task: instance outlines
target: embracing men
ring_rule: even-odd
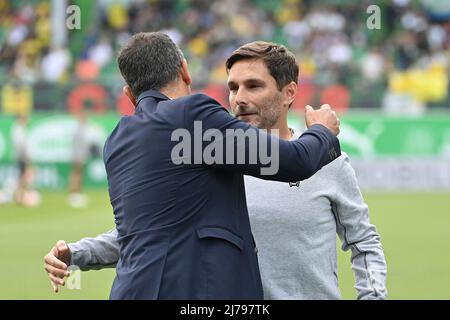
[[[226,63],[229,73],[230,103],[237,118],[278,135],[284,140],[276,141],[274,135],[262,135],[258,132],[256,146],[279,145],[279,171],[272,176],[262,175],[263,160],[258,157],[256,163],[195,163],[194,155],[185,153],[175,160],[182,165],[174,165],[170,150],[175,144],[169,139],[171,130],[183,128],[194,132],[195,121],[202,121],[202,130],[217,129],[225,133],[227,129],[241,129],[246,132],[257,129],[229,116],[214,100],[202,95],[189,96],[190,77],[180,51],[163,34],[136,34],[119,55],[119,66],[129,86],[125,91],[136,106],[135,122],[123,119],[106,143],[105,156],[111,199],[115,212],[117,229],[93,239],[84,239],[68,247],[61,241],[46,257],[47,269],[55,289],[62,281],[68,263],[76,264],[85,270],[118,263],[116,279],[111,294],[112,299],[143,299],[262,298],[257,259],[246,211],[242,174],[279,181],[278,205],[261,196],[260,190],[267,181],[246,177],[247,201],[257,203],[256,210],[250,209],[253,224],[264,226],[270,225],[290,238],[290,243],[276,243],[277,233],[256,235],[256,242],[261,244],[259,256],[262,266],[274,259],[273,252],[280,251],[275,264],[262,268],[264,289],[267,298],[339,298],[335,274],[335,239],[336,231],[343,236],[344,245],[354,250],[353,263],[357,277],[357,288],[361,298],[385,298],[385,265],[378,235],[368,220],[368,215],[347,157],[340,156],[339,145],[332,133],[338,134],[338,120],[327,106],[318,111],[307,110],[306,121],[309,128],[298,141],[298,134],[287,127],[287,111],[297,92],[298,67],[294,58],[284,47],[262,42],[252,43],[237,50]],[[306,179],[323,166],[334,166],[329,172],[342,172],[346,182],[332,181],[317,200],[306,202],[315,197],[301,186],[293,190],[290,183]],[[240,152],[250,157],[250,144],[238,145],[224,134],[225,147],[222,151],[228,154],[231,148],[234,157]],[[151,81],[144,85],[137,85],[139,72],[160,76],[167,75],[168,85],[161,87]],[[317,258],[309,270],[293,267],[304,253],[302,248]],[[144,69],[137,66],[153,59],[175,61],[175,76],[170,77],[163,60]],[[280,208],[273,211],[272,220],[257,222],[259,210],[263,219],[269,219],[271,205]],[[290,250],[305,239],[294,255],[283,253],[284,247]],[[332,208],[320,203],[320,197],[334,200]],[[294,231],[290,220],[295,218],[302,229]],[[343,158],[339,164],[326,165],[336,157]],[[319,252],[307,242],[314,242],[316,236]],[[305,171],[305,164],[312,161],[317,163]],[[166,52],[164,59],[157,54],[162,47]],[[336,189],[345,187],[341,198]],[[362,260],[371,267],[360,268]],[[206,142],[201,151],[211,145]],[[306,236],[296,239],[306,230]],[[271,184],[265,188],[270,194]],[[160,91],[142,91],[150,88]],[[328,179],[340,178],[336,174]]]

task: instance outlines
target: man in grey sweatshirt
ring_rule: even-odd
[[[257,246],[265,299],[340,299],[337,273],[336,232],[342,242],[342,250],[352,250],[351,259],[358,299],[387,299],[386,280],[387,269],[379,234],[369,220],[369,212],[358,187],[356,177],[347,155],[342,154],[339,158],[326,166],[309,179],[301,183],[294,181],[290,183],[267,181],[248,176],[245,177],[246,198],[253,232]],[[294,56],[284,46],[258,41],[243,46],[236,50],[227,61],[228,81],[232,111],[240,119],[267,130],[285,140],[297,139],[301,132],[289,128],[287,118],[288,111],[297,92],[298,66]],[[75,243],[67,244],[61,239],[45,258],[46,268],[52,281],[53,288],[57,292],[59,283],[63,285],[69,263],[77,266],[84,270],[98,269],[114,266],[119,259],[119,246],[117,242],[117,233],[115,229],[94,238],[85,238]]]

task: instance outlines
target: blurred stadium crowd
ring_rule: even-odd
[[[66,108],[49,106],[48,97],[70,99],[70,94],[77,81],[92,81],[106,88],[108,99],[116,99],[121,78],[116,66],[115,53],[131,34],[142,31],[165,30],[183,50],[189,62],[196,89],[203,89],[226,104],[226,76],[224,62],[229,54],[240,45],[258,39],[273,41],[284,44],[295,53],[300,64],[300,95],[295,106],[301,109],[304,104],[318,102],[329,99],[339,108],[382,108],[388,112],[422,113],[427,107],[449,108],[450,42],[450,1],[430,0],[405,0],[377,1],[380,10],[381,29],[370,29],[366,23],[371,14],[366,10],[374,1],[332,0],[324,1],[302,0],[134,0],[68,1],[66,5],[79,4],[82,11],[82,30],[69,32],[67,43],[63,47],[52,44],[51,1],[0,0],[0,73],[1,103],[3,112]],[[94,100],[103,94],[98,93],[86,95]],[[71,101],[83,100],[77,96]]]

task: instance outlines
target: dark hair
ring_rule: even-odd
[[[270,42],[260,41],[256,41],[244,45],[234,51],[226,62],[227,73],[237,61],[251,59],[259,59],[263,60],[271,75],[276,81],[278,89],[280,90],[292,81],[298,83],[299,68],[295,57],[285,46]]]
[[[143,92],[147,90],[160,90],[177,78],[182,64],[183,56],[182,52],[172,40],[166,34],[159,32],[150,32],[146,33],[139,33],[132,36],[124,47],[120,51],[117,59],[120,72],[136,98]]]

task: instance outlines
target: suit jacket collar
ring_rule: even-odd
[[[148,90],[143,92],[139,95],[139,96],[137,100],[137,105],[144,99],[149,97],[153,97],[160,100],[170,100],[170,98],[169,98],[160,92],[158,91],[152,90]]]

